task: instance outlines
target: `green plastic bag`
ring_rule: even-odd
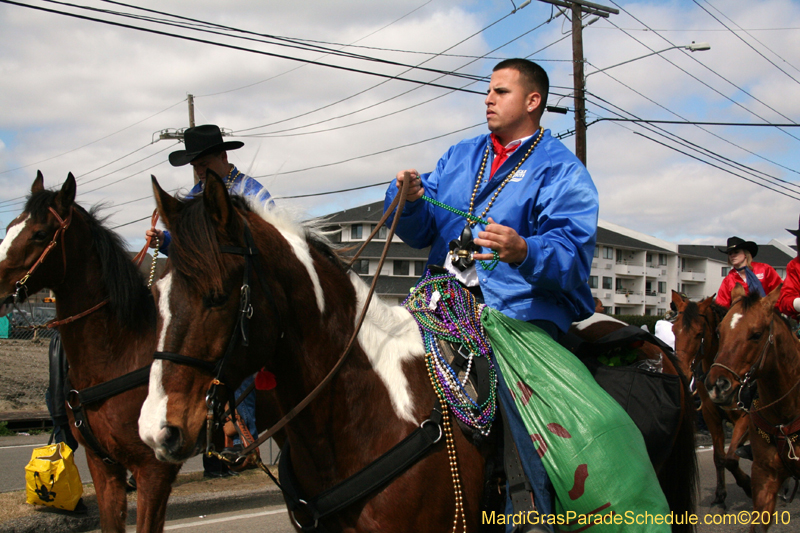
[[[560,531],[580,531],[590,524],[592,532],[626,531],[669,532],[672,520],[667,502],[650,461],[641,433],[620,405],[599,386],[583,363],[539,328],[529,323],[516,320],[488,307],[483,310],[481,319],[490,340],[496,361],[514,398],[524,424],[536,446],[556,492],[555,515],[546,519]]]

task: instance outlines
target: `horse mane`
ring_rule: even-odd
[[[688,301],[686,307],[683,309],[682,314],[683,327],[689,329],[694,322],[700,318],[700,314],[699,307],[697,303],[693,301]]]
[[[155,320],[155,307],[152,300],[152,294],[148,289],[142,274],[133,263],[123,244],[122,238],[105,226],[106,218],[98,215],[103,206],[94,206],[88,211],[78,204],[73,202],[74,211],[83,218],[90,230],[91,236],[91,245],[97,252],[101,268],[101,279],[108,293],[109,304],[118,322],[133,329],[150,327]],[[49,213],[49,209],[54,203],[57,192],[44,190],[30,195],[26,203],[25,210],[35,222],[43,222]]]
[[[173,231],[170,247],[170,260],[174,269],[178,275],[190,279],[201,293],[223,294],[222,263],[223,259],[216,234],[217,226],[203,206],[202,196],[198,196],[184,201],[185,205],[180,215],[181,221]],[[264,205],[256,199],[248,198],[233,194],[231,200],[236,210],[244,214],[253,213],[281,232],[287,232],[299,236],[307,242],[309,246],[318,252],[343,272],[348,270],[344,262],[322,230],[322,224],[314,221],[299,222],[285,209]]]
[[[759,302],[761,298],[758,292],[753,291],[748,293],[748,294],[737,301],[742,305],[742,310],[746,312],[753,307]]]
[[[717,324],[719,324],[727,313],[728,309],[712,300],[711,307],[712,311]]]

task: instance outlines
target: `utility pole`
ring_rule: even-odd
[[[584,13],[606,18],[611,14],[619,14],[619,10],[583,0],[540,0],[540,1],[571,10],[572,24],[573,70],[575,137],[575,153],[579,160],[585,165],[587,164],[586,117],[585,94],[584,56],[582,36],[583,23],[582,18]]]
[[[192,94],[188,94],[187,101],[188,101],[189,119],[189,127],[195,127],[194,106],[194,98]]]

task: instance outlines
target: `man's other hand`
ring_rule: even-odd
[[[399,190],[401,189],[404,181],[410,179],[406,197],[406,201],[411,202],[415,201],[422,197],[424,193],[424,189],[421,184],[421,179],[419,173],[414,169],[411,169],[398,172],[396,184]]]
[[[493,219],[489,218],[489,223],[484,230],[478,233],[479,238],[474,241],[477,245],[498,252],[500,261],[507,263],[521,263],[527,258],[527,242],[512,228],[495,223]],[[476,254],[473,256],[475,260],[493,260],[493,253]]]

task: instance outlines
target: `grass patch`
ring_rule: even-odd
[[[0,436],[15,436],[18,434],[17,433],[8,429],[7,425],[7,421],[0,421]]]

